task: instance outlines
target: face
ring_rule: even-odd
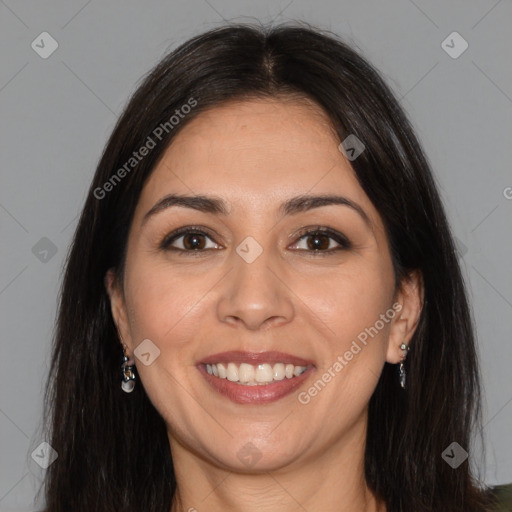
[[[167,149],[142,191],[130,230],[123,288],[111,277],[109,286],[113,315],[122,338],[135,358],[139,378],[149,397],[166,422],[173,454],[185,451],[218,466],[238,471],[270,471],[286,466],[303,464],[330,449],[342,448],[363,438],[368,404],[386,360],[397,363],[402,354],[398,346],[410,336],[411,322],[403,319],[407,297],[395,293],[393,268],[383,221],[360,185],[325,114],[314,104],[296,101],[260,99],[224,105],[203,113],[186,125]],[[206,196],[211,200],[177,201],[170,196]],[[337,196],[332,202],[306,199],[321,196]]]

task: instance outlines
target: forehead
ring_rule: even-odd
[[[224,104],[201,113],[183,127],[164,153],[145,186],[140,201],[145,207],[167,193],[204,194],[224,197],[228,203],[241,210],[250,208],[263,212],[274,208],[274,203],[288,197],[311,193],[319,194],[338,193],[348,196],[372,209],[368,199],[359,184],[349,161],[338,149],[340,141],[326,113],[312,101],[283,99],[254,99]]]

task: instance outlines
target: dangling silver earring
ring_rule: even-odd
[[[400,347],[401,350],[405,351],[405,355],[402,355],[402,360],[399,365],[399,379],[401,387],[404,389],[406,388],[406,371],[404,366],[404,362],[406,358],[409,348],[407,344],[406,343],[402,343]]]
[[[121,365],[122,376],[122,380],[121,387],[123,391],[127,393],[131,393],[135,386],[134,362],[134,360],[127,357],[125,352],[123,355],[123,361]],[[125,345],[122,346],[126,349]]]

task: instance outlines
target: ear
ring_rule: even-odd
[[[397,304],[397,315],[393,320],[391,325],[386,356],[386,361],[393,364],[401,362],[405,353],[400,347],[402,343],[409,344],[418,324],[423,305],[424,297],[424,289],[422,275],[420,271],[414,271],[407,276],[401,283],[396,295],[394,304]],[[402,307],[398,311],[398,303]]]
[[[105,276],[105,286],[109,296],[112,315],[115,325],[116,325],[121,344],[125,344],[128,353],[132,353],[132,348],[133,346],[131,337],[126,305],[122,288],[117,277],[115,270],[111,268],[107,272]]]

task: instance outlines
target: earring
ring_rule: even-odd
[[[125,352],[122,359],[123,361],[121,365],[122,376],[122,380],[121,387],[123,391],[127,393],[131,393],[135,386],[134,360],[127,357]],[[126,345],[123,344],[124,348],[126,352]]]
[[[402,343],[399,348],[405,352],[406,353],[402,355],[402,359],[399,365],[399,377],[400,385],[404,390],[406,387],[406,371],[404,366],[404,362],[406,358],[409,348],[407,344],[406,343]]]

